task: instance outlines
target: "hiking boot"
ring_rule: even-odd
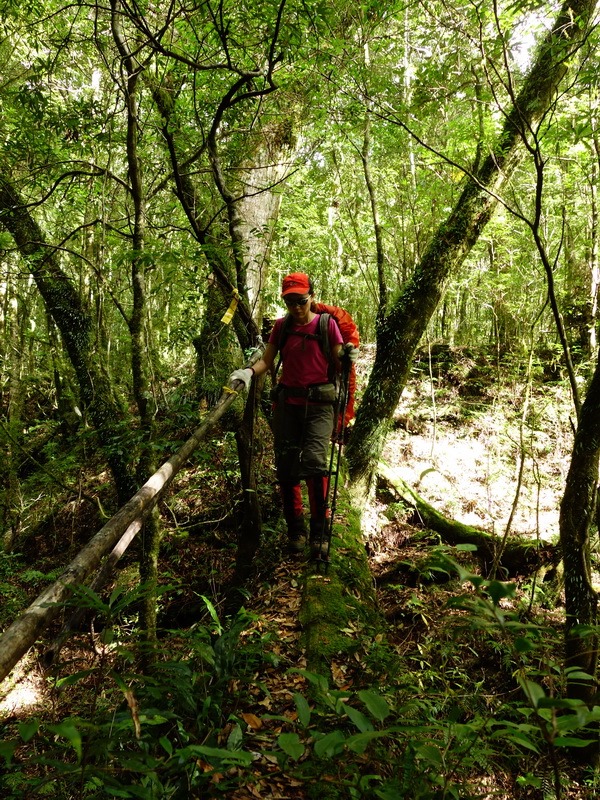
[[[301,515],[288,522],[288,538],[287,549],[290,554],[299,554],[303,552],[306,541],[306,529],[303,516]]]
[[[295,534],[293,535],[288,535],[287,550],[292,555],[298,555],[303,553],[306,541],[306,537],[299,534]]]

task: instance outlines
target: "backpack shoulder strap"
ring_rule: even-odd
[[[289,335],[293,322],[292,316],[288,313],[285,317],[281,326],[278,343],[278,352],[281,354],[284,345]]]
[[[323,303],[315,303],[315,309],[317,313],[327,312],[333,317],[337,324],[343,339],[344,343],[350,342],[356,347],[360,345],[360,340],[357,326],[348,311],[341,307],[328,305]]]
[[[292,319],[291,314],[288,313],[284,319],[280,327],[278,340],[277,343],[277,350],[279,355],[272,380],[274,380],[278,373],[282,359],[282,349],[289,335],[289,331],[292,323]]]
[[[318,328],[319,332],[319,344],[322,352],[328,362],[331,360],[331,349],[329,337],[329,321],[331,317],[329,313],[325,312],[320,314],[319,324]]]

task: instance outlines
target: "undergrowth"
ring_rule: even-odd
[[[75,707],[78,713],[8,721],[0,744],[2,797],[8,800],[51,795],[58,798],[183,798],[234,797],[241,788],[284,774],[304,788],[308,797],[434,800],[441,797],[462,800],[487,796],[489,775],[506,775],[508,797],[593,797],[593,776],[579,778],[578,794],[569,794],[575,783],[566,766],[568,753],[596,742],[600,708],[589,709],[581,702],[563,699],[566,676],[561,664],[556,630],[525,618],[515,601],[516,585],[482,579],[445,557],[456,587],[445,602],[445,626],[433,637],[423,637],[416,653],[405,659],[381,638],[379,651],[391,650],[384,662],[389,670],[361,685],[357,678],[346,687],[331,684],[330,678],[300,667],[286,670],[290,688],[299,677],[305,689],[291,691],[295,713],[248,713],[247,708],[264,664],[277,665],[273,633],[245,609],[224,624],[210,600],[204,596],[205,620],[186,632],[174,630],[148,674],[137,672],[138,645],[129,622],[141,591],[115,590],[106,601],[87,589],[79,592],[75,603],[89,607],[101,622],[93,664],[56,681],[51,691],[61,697],[60,708]],[[511,679],[510,692],[492,692],[485,681],[485,655],[490,666]]]

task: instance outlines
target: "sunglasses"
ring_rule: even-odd
[[[302,307],[306,305],[310,300],[310,296],[303,298],[294,300],[290,299],[284,299],[284,302],[287,307],[298,306]]]

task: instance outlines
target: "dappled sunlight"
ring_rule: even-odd
[[[16,715],[37,705],[40,700],[40,689],[32,683],[18,685],[8,693],[0,703],[0,717],[7,714]]]
[[[32,669],[28,659],[24,659],[15,669],[10,678],[5,681],[0,692],[0,720],[4,720],[10,717],[28,717],[31,711],[39,708],[41,704],[47,701],[47,694],[43,679],[36,671]]]
[[[553,403],[562,402],[562,409],[549,419],[546,412],[549,398],[544,396],[543,386],[534,406],[537,413],[528,416],[526,423],[521,422],[521,403],[519,387],[498,389],[498,397],[488,398],[470,413],[456,418],[457,402],[449,390],[437,398],[435,408],[426,391],[410,388],[403,396],[396,415],[402,420],[387,438],[383,458],[411,488],[447,517],[492,533],[503,534],[510,520],[510,530],[516,534],[538,536],[545,541],[555,541],[559,533],[559,507],[569,462],[572,441],[568,426],[568,392],[562,400],[556,397],[556,388],[548,389]]]

